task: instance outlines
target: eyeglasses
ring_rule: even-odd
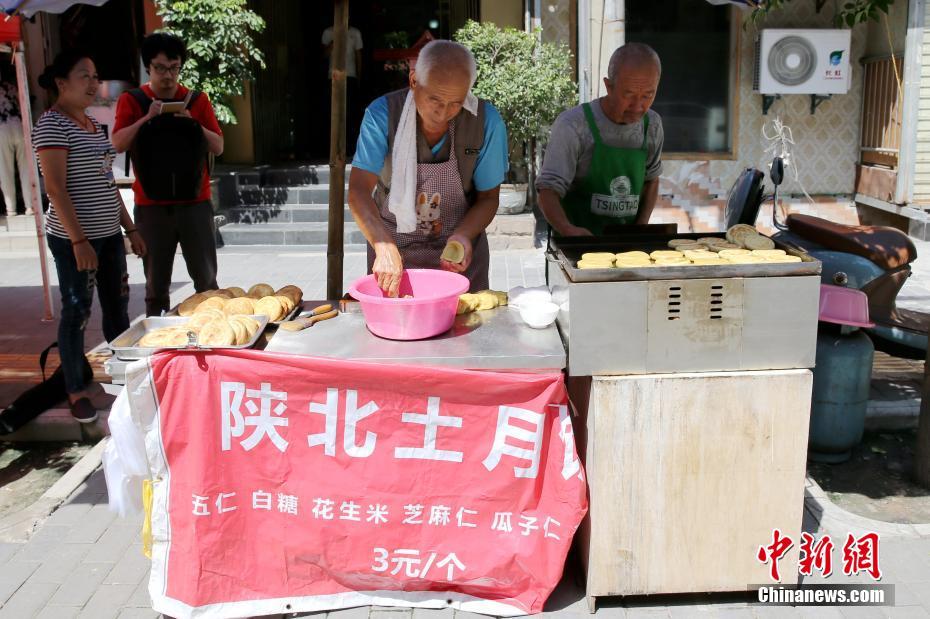
[[[170,74],[176,77],[180,72],[182,68],[180,64],[176,65],[167,66],[156,63],[152,63],[151,67],[154,72],[163,75]]]

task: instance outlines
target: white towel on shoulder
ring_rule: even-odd
[[[388,209],[396,217],[398,233],[412,233],[416,230],[417,220],[416,210],[417,158],[417,141],[416,137],[417,123],[416,105],[412,90],[407,94],[404,106],[395,135],[392,156],[392,177],[389,198]],[[462,107],[477,117],[478,100],[470,90]]]

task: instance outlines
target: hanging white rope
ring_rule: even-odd
[[[784,167],[789,170],[795,181],[811,205],[815,203],[804,187],[800,179],[798,161],[793,152],[795,144],[791,128],[783,123],[778,116],[764,123],[761,129],[763,139],[769,143],[763,151],[769,154],[771,158],[780,157],[783,161]],[[785,215],[783,206],[781,214]],[[771,162],[768,166],[771,170]]]

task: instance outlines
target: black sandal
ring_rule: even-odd
[[[69,407],[72,415],[79,423],[91,423],[97,420],[98,415],[97,411],[87,397],[82,397],[73,402],[69,402]]]

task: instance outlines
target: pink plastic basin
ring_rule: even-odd
[[[379,287],[374,275],[365,276],[353,282],[349,289],[352,296],[359,301],[367,326],[374,334],[387,339],[402,340],[415,340],[429,338],[449,330],[454,323],[459,296],[470,288],[469,279],[459,274],[435,269],[412,269],[404,271],[399,292],[401,298],[388,298]],[[413,298],[403,299],[403,295],[413,295]]]
[[[868,296],[862,291],[833,285],[821,284],[820,291],[820,298],[819,321],[845,325],[868,328],[874,327],[874,323],[869,320]]]

